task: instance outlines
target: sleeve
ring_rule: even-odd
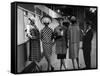
[[[68,28],[65,32],[65,36],[66,46],[68,49]]]
[[[69,25],[69,28],[67,30],[67,38],[69,41],[70,36],[70,32],[71,28]]]
[[[83,31],[84,30],[80,29],[80,41],[84,40],[83,39]]]
[[[42,41],[43,37],[43,30],[41,30],[40,33],[40,38]]]
[[[88,39],[91,43],[91,41],[93,37],[93,32],[94,31],[90,30],[88,36],[89,38]]]
[[[54,31],[53,36],[56,41],[57,35],[56,29],[55,28]]]
[[[54,31],[52,31],[51,40],[55,39],[54,38]]]

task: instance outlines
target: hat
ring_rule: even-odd
[[[52,22],[52,18],[48,16],[43,16],[41,19],[41,23],[51,23]]]
[[[76,17],[74,16],[72,16],[71,19],[72,21],[76,21]]]
[[[66,21],[66,22],[61,23],[64,25],[62,26],[69,27],[70,23],[71,22]]]

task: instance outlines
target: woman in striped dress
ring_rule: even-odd
[[[52,53],[52,47],[53,41],[52,40],[53,30],[49,27],[47,26],[50,24],[51,20],[51,18],[47,16],[46,16],[44,17],[43,17],[41,21],[42,21],[42,22],[45,26],[41,31],[41,39],[43,46],[43,52],[46,59],[48,63],[48,72],[51,68],[52,72],[54,69],[52,65],[51,66],[51,61],[50,57]]]
[[[40,34],[37,27],[36,26],[34,22],[35,21],[29,18],[30,24],[30,26],[28,36],[30,39],[30,54],[29,59],[30,61],[34,61],[39,62],[41,57],[40,43]]]

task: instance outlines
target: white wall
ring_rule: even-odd
[[[24,43],[25,39],[25,35],[24,28],[25,30],[24,21],[24,15],[22,10],[18,8],[17,17],[18,18],[17,21],[18,21],[17,24],[17,40],[18,42],[17,43],[18,45]]]

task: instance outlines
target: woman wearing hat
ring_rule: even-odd
[[[56,45],[56,49],[57,59],[60,59],[60,71],[62,67],[62,64],[66,70],[67,69],[65,63],[64,59],[66,59],[67,49],[67,27],[64,26],[66,25],[62,25],[62,19],[61,21],[60,19],[59,24],[54,30],[54,36]],[[64,24],[64,23],[63,22],[63,24]]]
[[[88,24],[84,27],[86,27],[85,34],[83,36],[83,41],[82,39],[83,43],[83,48],[82,46],[83,51],[84,59],[86,67],[86,69],[90,69],[91,67],[91,48],[93,36],[93,30],[91,26],[91,23],[89,22],[85,23]]]
[[[80,32],[79,23],[77,21],[75,16],[72,16],[70,22],[71,20],[71,25],[69,27],[69,58],[72,59],[73,67],[75,70],[75,66],[74,59],[76,59],[78,66],[79,69],[79,58],[78,57],[79,53],[79,49],[80,37]]]
[[[52,20],[50,17],[46,16],[42,17],[41,21],[45,27],[41,30],[41,39],[43,47],[43,52],[46,59],[48,63],[48,72],[51,68],[51,70],[54,70],[53,66],[51,64],[51,59],[50,59],[52,52],[53,39],[52,38],[53,34],[53,30],[49,27],[48,27]]]
[[[27,36],[29,37],[30,43],[30,54],[29,59],[30,61],[34,61],[39,62],[41,57],[40,43],[40,34],[37,27],[36,26],[34,22],[34,18],[32,17],[30,18],[29,19],[29,24],[27,30]]]

